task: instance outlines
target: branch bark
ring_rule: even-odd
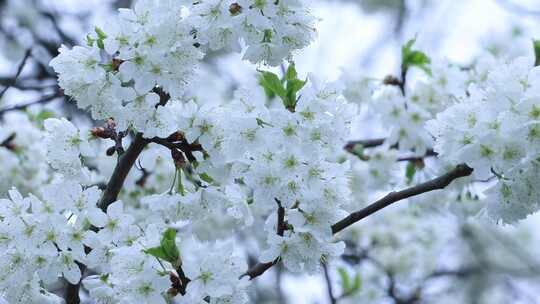
[[[108,206],[117,200],[118,195],[122,188],[125,180],[132,167],[140,154],[149,142],[147,139],[143,138],[142,133],[138,133],[128,149],[120,156],[116,166],[103,194],[99,202],[99,207],[105,212]]]
[[[65,293],[64,298],[66,302],[66,304],[80,304],[80,299],[79,295],[80,287],[80,282],[76,284],[74,284],[68,283]]]

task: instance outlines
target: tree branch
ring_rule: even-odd
[[[62,91],[59,91],[53,94],[44,96],[41,98],[35,101],[29,102],[24,104],[16,105],[2,109],[0,109],[0,117],[2,117],[5,113],[13,111],[22,110],[23,110],[31,106],[39,104],[43,104],[52,101],[57,98],[65,96],[64,95]]]
[[[76,284],[74,284],[68,283],[68,284],[65,291],[64,298],[66,302],[66,304],[79,304],[80,302],[79,292],[80,290],[80,282]]]
[[[424,193],[439,189],[443,189],[449,185],[453,181],[458,178],[472,175],[473,169],[464,164],[460,164],[450,171],[436,178],[409,188],[396,192],[392,192],[379,200],[364,208],[351,214],[342,220],[332,226],[333,233],[339,232],[366,217],[398,201]]]
[[[142,133],[138,133],[126,152],[119,156],[117,164],[98,204],[98,205],[105,213],[108,206],[117,200],[118,195],[122,188],[125,180],[129,172],[140,154],[148,143],[149,141],[143,138]],[[80,302],[79,292],[80,288],[80,282],[77,284],[68,284],[65,294],[65,299],[67,304],[79,304]]]
[[[27,61],[31,55],[32,50],[28,49],[25,53],[23,58],[17,69],[16,73],[9,83],[8,82],[2,91],[0,91],[0,100],[2,97],[10,87],[16,83]]]
[[[440,176],[433,179],[409,188],[396,192],[392,192],[375,202],[365,208],[350,214],[350,215],[338,222],[332,225],[332,232],[335,234],[376,212],[397,202],[407,198],[415,196],[435,190],[443,189],[456,179],[471,175],[473,171],[473,169],[464,164],[460,164],[450,171]],[[251,279],[261,275],[275,264],[277,260],[276,261],[267,263],[259,263],[250,268],[245,275],[249,275]]]
[[[129,172],[140,154],[149,142],[148,140],[143,138],[142,133],[138,133],[129,147],[119,158],[116,166],[104,192],[99,202],[99,206],[104,212],[109,205],[116,201],[119,193]]]
[[[360,140],[349,141],[344,147],[345,150],[349,152],[353,151],[355,146],[357,145],[361,145],[365,148],[373,148],[379,146],[380,146],[385,142],[386,138],[378,138],[374,139]]]
[[[240,277],[249,276],[251,280],[261,275],[273,266],[278,263],[280,258],[278,256],[274,261],[263,263],[257,263],[252,267],[244,274]],[[280,201],[276,199],[278,206],[277,215],[276,232],[278,236],[283,236],[286,226],[284,218],[285,216],[285,210],[282,206]]]
[[[337,300],[335,296],[334,295],[332,284],[332,283],[327,265],[324,263],[322,263],[323,273],[324,271],[324,276],[326,283],[328,295],[329,299],[331,304],[336,304],[337,302]]]

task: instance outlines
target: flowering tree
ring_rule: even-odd
[[[449,302],[479,290],[472,282],[458,291],[447,292],[456,281],[443,283],[444,292],[426,290],[427,282],[441,277],[482,282],[487,276],[497,286],[497,275],[512,273],[517,277],[533,275],[539,269],[524,257],[492,259],[486,251],[497,246],[513,247],[505,235],[488,242],[477,217],[490,219],[489,225],[514,224],[540,209],[540,78],[538,56],[512,57],[486,53],[474,65],[463,67],[425,54],[409,39],[402,47],[399,74],[380,79],[347,72],[337,82],[323,83],[315,75],[301,76],[294,63],[295,53],[316,39],[317,20],[306,0],[138,0],[131,9],[121,9],[102,27],[95,27],[80,45],[61,29],[52,13],[36,10],[35,14],[56,31],[58,38],[43,42],[40,26],[29,32],[52,59],[27,50],[13,77],[3,79],[1,97],[11,88],[45,90],[43,97],[29,104],[0,109],[0,160],[5,169],[0,174],[0,248],[0,295],[9,303],[102,303],[256,303],[255,281],[269,270],[326,275],[330,303],[392,300],[396,303]],[[205,67],[217,53],[236,53],[255,65],[253,78],[237,85],[231,95]],[[30,105],[69,97],[71,120],[42,112],[35,114],[14,113]],[[431,258],[457,234],[471,249],[460,252],[458,262],[442,265]],[[361,123],[366,111],[387,130],[385,138],[354,139],[352,130]],[[20,76],[29,58],[37,58],[36,74],[26,78]],[[413,204],[408,208],[373,214],[406,199]],[[438,227],[423,225],[424,217],[438,217]],[[350,226],[372,216],[371,226]],[[331,276],[339,274],[339,295]],[[517,269],[503,265],[512,258]],[[7,7],[15,9],[17,1],[8,2]],[[394,232],[407,231],[399,239]],[[540,56],[540,43],[533,44]]]

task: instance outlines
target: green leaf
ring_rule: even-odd
[[[144,252],[151,255],[174,264],[178,263],[180,256],[179,250],[176,244],[176,230],[169,227],[163,234],[162,238],[160,242],[160,246],[151,248],[144,250]]]
[[[358,273],[356,273],[352,282],[350,276],[347,271],[343,268],[337,268],[338,272],[340,276],[342,286],[343,296],[344,297],[346,297],[354,295],[360,291],[362,283],[360,276]]]
[[[411,67],[415,66],[423,70],[430,75],[431,71],[429,65],[431,62],[430,58],[424,53],[420,51],[413,49],[413,46],[416,41],[416,38],[413,38],[406,43],[402,48],[402,70],[406,70]]]
[[[346,293],[349,295],[353,295],[359,292],[361,288],[362,284],[361,278],[359,274],[357,273],[354,278],[353,283],[350,290]]]
[[[291,63],[282,79],[281,79],[274,73],[266,71],[260,71],[261,75],[259,82],[264,89],[267,97],[272,98],[276,96],[279,96],[283,102],[284,106],[289,110],[294,111],[298,99],[297,94],[303,88],[307,82],[307,80],[298,79],[298,74],[293,63]]]
[[[42,110],[35,116],[35,120],[38,122],[42,122],[46,120],[47,119],[56,117],[55,113],[51,111],[47,110]]]
[[[295,68],[295,64],[293,63],[291,63],[287,69],[285,77],[285,81],[286,79],[287,81],[297,79],[297,72]]]
[[[41,127],[43,127],[43,122],[47,119],[51,118],[55,118],[56,116],[54,112],[47,110],[42,110],[36,114],[30,113],[31,112],[26,112],[30,120],[34,122]]]
[[[409,162],[407,165],[406,170],[406,179],[408,184],[410,184],[411,183],[414,176],[416,172],[416,167],[414,163],[413,162]]]
[[[342,269],[341,267],[337,269],[341,280],[342,288],[344,291],[345,294],[351,287],[351,284],[348,272],[343,268]]]
[[[169,228],[163,233],[162,240],[163,243],[163,240],[175,240],[176,238],[177,231],[175,229]]]
[[[535,56],[535,66],[539,66],[540,64],[540,40],[537,40],[533,39],[533,45]]]
[[[285,100],[286,107],[290,107],[294,108],[296,104],[297,100],[297,93],[305,86],[306,82],[306,81],[301,80],[297,79],[292,79],[287,81],[286,88],[287,86],[286,92],[287,90],[286,97],[286,102]]]
[[[264,89],[269,91],[278,96],[282,98],[282,99],[286,97],[286,93],[285,88],[284,88],[282,83],[277,75],[271,72],[265,71],[260,71],[261,75],[261,77],[260,82]]]
[[[168,261],[168,257],[161,246],[157,246],[159,247],[155,247],[149,248],[144,250],[145,253],[153,256],[160,259]]]
[[[200,175],[199,173],[199,177],[202,178],[200,179],[210,184],[214,182],[213,178],[206,173],[202,173]]]

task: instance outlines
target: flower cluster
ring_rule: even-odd
[[[191,8],[174,1],[140,0],[136,2],[133,9],[121,9],[118,17],[110,22],[104,30],[96,27],[95,33],[87,36],[87,46],[75,46],[72,50],[62,46],[59,56],[51,61],[51,65],[59,75],[59,83],[66,93],[77,100],[77,105],[83,109],[90,109],[94,119],[107,119],[113,116],[120,130],[131,128],[144,133],[149,138],[156,136],[165,137],[179,129],[169,113],[174,112],[174,106],[165,103],[171,98],[171,104],[182,98],[188,86],[196,76],[195,71],[206,48],[215,49],[238,44],[240,37],[248,46],[244,56],[251,61],[278,65],[295,49],[304,48],[314,36],[313,19],[299,1],[241,1],[237,3],[229,1],[196,1]]]
[[[213,50],[225,48],[230,49],[239,49],[239,42],[243,42],[247,47],[243,58],[255,63],[263,62],[273,66],[279,65],[283,59],[289,57],[293,50],[304,48],[313,40],[316,33],[314,26],[315,19],[303,5],[301,0],[278,1],[260,0],[205,0],[201,1],[194,1],[192,9],[195,17],[194,26],[197,31],[197,40],[202,44]]]
[[[84,190],[74,185],[51,185],[43,190],[43,200],[31,195],[25,198],[16,190],[10,190],[10,199],[2,199],[0,213],[1,233],[2,274],[0,278],[0,291],[9,303],[57,303],[61,300],[54,295],[47,292],[46,287],[62,276],[72,284],[78,283],[81,277],[81,272],[77,263],[84,262],[85,223],[91,210],[83,207],[95,205],[99,195],[98,189],[92,188]],[[12,288],[23,284],[26,288]]]
[[[491,57],[466,70],[445,61],[433,62],[424,53],[412,49],[414,39],[403,47],[400,79],[390,76],[381,81],[354,73],[346,74],[336,83],[321,84],[313,75],[299,77],[291,57],[294,51],[306,47],[315,37],[315,19],[301,0],[140,0],[86,37],[86,46],[60,47],[60,54],[49,63],[58,74],[60,88],[95,120],[106,123],[89,130],[65,118],[44,120],[41,129],[24,117],[10,116],[0,124],[0,166],[0,196],[9,191],[9,199],[0,199],[0,299],[15,303],[59,303],[63,301],[50,291],[61,281],[82,286],[95,303],[213,303],[248,304],[250,279],[258,275],[246,263],[249,257],[260,261],[254,268],[282,263],[287,272],[314,274],[322,265],[343,254],[372,264],[366,280],[375,293],[370,299],[383,300],[385,285],[419,295],[420,291],[394,284],[395,280],[423,281],[439,268],[437,256],[471,214],[478,214],[481,202],[470,181],[456,182],[445,190],[414,198],[406,213],[396,209],[365,230],[333,235],[337,223],[386,191],[430,179],[448,166],[465,163],[473,168],[478,179],[499,178],[487,193],[487,214],[510,224],[540,209],[540,110],[539,70],[526,57],[503,63]],[[204,69],[203,59],[231,50],[242,54],[244,59],[260,66],[256,78],[236,84],[230,89]],[[361,114],[360,105],[384,133],[384,138],[350,141]],[[417,188],[389,194],[387,201],[421,191]],[[456,216],[446,223],[438,209],[450,209]],[[285,62],[281,76],[265,69],[264,65],[277,66]],[[358,294],[359,286],[344,289],[344,298]],[[437,222],[420,222],[419,214],[434,216]],[[369,123],[359,126],[365,134],[372,131]],[[447,238],[438,237],[445,230],[453,230]],[[381,284],[381,273],[388,275],[388,282]],[[365,212],[380,208],[381,200]],[[432,190],[436,181],[423,186]]]
[[[3,169],[0,172],[0,196],[6,196],[10,187],[17,187],[21,192],[26,193],[34,189],[38,189],[47,182],[50,177],[51,173],[45,161],[46,157],[46,150],[42,143],[44,135],[42,131],[38,128],[24,115],[9,115],[5,117],[4,122],[0,122],[0,165]]]
[[[428,122],[428,129],[436,138],[435,149],[444,160],[453,163],[463,162],[474,168],[479,176],[487,177],[491,174],[497,176],[499,181],[489,192],[487,211],[492,218],[507,223],[512,223],[523,218],[539,209],[540,193],[535,185],[538,181],[538,145],[540,138],[540,114],[538,68],[534,68],[530,58],[521,57],[493,69],[488,73],[486,81],[482,87],[474,86],[469,87],[469,96],[437,115],[436,119]]]

